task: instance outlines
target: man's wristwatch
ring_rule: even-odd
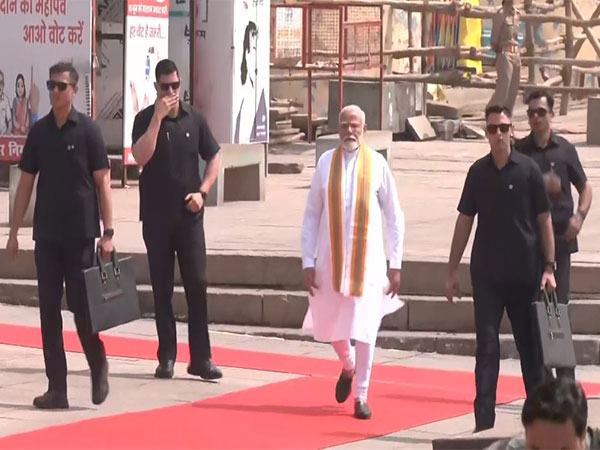
[[[112,238],[114,235],[114,229],[112,228],[105,228],[103,232],[103,236],[106,236]]]
[[[546,269],[550,268],[554,271],[556,271],[557,268],[556,261],[547,261],[546,263],[545,261],[544,268]]]
[[[199,190],[199,192],[203,200],[206,200],[207,196],[207,192],[202,190]]]

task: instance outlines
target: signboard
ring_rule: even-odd
[[[73,63],[79,74],[79,91],[74,100],[74,105],[77,110],[91,115],[91,93],[92,89],[91,62],[91,46],[92,0],[0,0],[0,29],[2,33],[2,50],[0,54],[0,162],[17,162],[20,158],[27,134],[32,125],[51,110],[50,98],[46,88],[50,66],[60,61],[68,61]]]
[[[125,31],[125,59],[123,133],[123,160],[126,165],[135,165],[136,163],[131,152],[131,137],[134,120],[137,113],[155,102],[156,92],[154,85],[155,77],[154,72],[156,65],[159,61],[168,57],[169,9],[169,0],[127,0]]]
[[[233,104],[234,143],[268,142],[268,111],[267,102],[269,98],[270,20],[270,11],[269,0],[238,0],[235,5],[234,18],[234,63]]]
[[[216,139],[221,143],[262,143],[268,141],[269,62],[270,56],[270,0],[199,0],[195,6],[193,35],[194,49],[193,73],[194,93],[193,104],[201,111],[206,118]]]

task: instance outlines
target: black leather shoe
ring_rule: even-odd
[[[93,404],[98,405],[104,402],[107,397],[109,392],[108,375],[108,363],[106,360],[98,373],[92,373],[91,377],[92,381],[92,400]]]
[[[167,360],[163,362],[160,362],[155,372],[155,378],[159,378],[166,379],[172,378],[174,375],[174,360]]]
[[[67,396],[65,392],[53,391],[50,390],[40,396],[34,398],[33,403],[34,406],[40,409],[68,409],[69,407]]]
[[[372,414],[370,409],[367,403],[363,401],[359,400],[355,400],[355,406],[354,417],[358,419],[370,419]]]
[[[350,376],[349,379],[343,370],[342,371],[339,378],[336,384],[335,396],[337,403],[342,403],[346,401],[350,395],[351,392],[353,376]]]
[[[216,366],[212,363],[213,362],[209,359],[199,363],[195,365],[189,365],[187,369],[188,374],[193,375],[199,376],[203,379],[208,380],[214,380],[222,378],[223,374],[221,370]]]

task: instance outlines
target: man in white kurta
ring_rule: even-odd
[[[382,317],[398,309],[402,304],[396,297],[399,292],[404,232],[404,215],[400,207],[394,178],[384,156],[369,148],[364,138],[366,128],[364,112],[356,106],[347,106],[340,112],[339,123],[340,146],[323,154],[318,162],[308,197],[302,230],[302,253],[305,284],[309,290],[309,306],[304,327],[313,331],[316,341],[331,342],[344,367],[336,386],[336,400],[341,403],[350,396],[353,378],[356,373],[355,400],[355,418],[370,419],[371,412],[366,400],[375,344]],[[382,218],[385,218],[389,266],[387,270]],[[355,341],[355,352],[350,342]]]

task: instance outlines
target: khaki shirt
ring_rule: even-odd
[[[494,17],[491,38],[491,42],[492,48],[496,53],[500,53],[506,45],[514,45],[518,46],[518,34],[521,12],[515,8],[512,12],[506,12],[501,8]]]

